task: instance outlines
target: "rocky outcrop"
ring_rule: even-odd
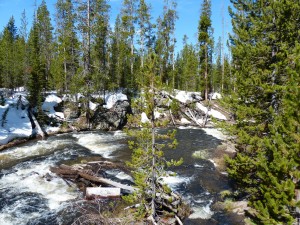
[[[99,106],[91,119],[92,125],[92,127],[96,129],[107,130],[112,130],[121,129],[126,125],[127,119],[127,115],[132,113],[131,107],[129,101],[125,100],[126,101],[117,101],[112,108],[108,109],[103,107],[104,106]]]

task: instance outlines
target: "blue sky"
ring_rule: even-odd
[[[197,37],[197,30],[202,0],[177,0],[177,9],[179,18],[176,24],[176,29],[177,49],[181,49],[183,37],[185,33],[189,38],[189,42],[196,43]],[[30,24],[33,18],[34,6],[35,0],[0,0],[0,31],[2,31],[4,26],[7,24],[10,17],[14,16],[16,22],[16,26],[20,27],[20,18],[23,11],[25,9],[27,18]],[[231,24],[228,12],[228,7],[230,0],[212,0],[212,19],[214,31],[215,42],[217,41],[219,36],[222,36],[222,7],[224,7],[225,26],[225,39],[228,35],[226,34],[231,31]],[[155,19],[162,14],[164,1],[162,0],[149,0],[146,2],[151,2],[152,8],[153,19]],[[122,0],[110,0],[111,10],[111,24],[114,24],[114,20],[121,8]],[[47,5],[52,17],[54,17],[55,9],[54,5],[57,0],[46,0]],[[36,0],[38,6],[42,0]],[[54,25],[54,21],[52,18],[52,22]]]

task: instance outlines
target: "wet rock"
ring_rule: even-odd
[[[47,173],[43,176],[44,180],[45,178],[47,182],[48,180],[48,182],[52,180],[54,178],[48,173]]]

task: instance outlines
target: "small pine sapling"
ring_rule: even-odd
[[[170,148],[175,148],[177,145],[177,141],[175,138],[176,130],[170,131],[165,134],[161,134],[158,132],[158,128],[167,124],[156,120],[155,113],[157,110],[157,93],[160,86],[160,78],[156,74],[156,62],[157,58],[155,54],[151,54],[146,60],[144,70],[145,80],[143,90],[143,94],[139,101],[135,103],[135,106],[139,108],[135,111],[144,112],[147,116],[149,121],[142,123],[141,120],[141,116],[131,115],[128,120],[129,124],[137,124],[141,129],[127,129],[127,132],[134,140],[129,141],[129,146],[132,151],[132,160],[126,164],[131,167],[137,191],[129,196],[123,198],[131,204],[139,202],[139,206],[135,216],[142,218],[147,217],[151,218],[152,222],[155,224],[159,216],[163,216],[162,206],[159,197],[172,192],[167,186],[162,183],[161,178],[167,175],[165,168],[168,166],[177,166],[182,163],[182,159],[178,161],[173,160],[167,161],[164,157],[163,149],[167,147]]]

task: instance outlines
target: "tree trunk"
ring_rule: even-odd
[[[208,54],[207,47],[207,43],[205,43],[205,72],[204,76],[205,82],[205,99],[207,102],[208,98]]]

